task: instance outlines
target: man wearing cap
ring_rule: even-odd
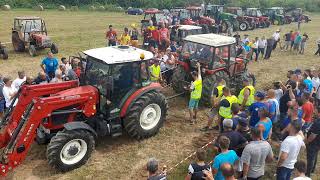
[[[238,101],[237,97],[233,95],[231,95],[230,89],[226,87],[224,87],[223,90],[223,95],[220,102],[219,111],[220,118],[221,120],[219,124],[220,124],[220,131],[223,131],[223,126],[221,126],[221,123],[223,119],[230,119],[232,118],[231,107],[233,103],[237,103]]]
[[[193,124],[196,122],[197,116],[198,107],[199,101],[201,97],[202,91],[202,80],[201,73],[200,64],[199,62],[197,63],[198,71],[199,72],[193,71],[191,74],[193,78],[194,81],[191,84],[189,90],[191,91],[189,103],[189,107],[190,119],[191,124]]]
[[[277,46],[277,44],[280,40],[280,29],[279,29],[273,34],[272,38],[273,36],[274,41],[275,41],[273,46],[273,50],[275,50]],[[281,50],[281,45],[280,48]]]
[[[113,31],[113,26],[111,25],[109,25],[109,31],[106,32],[106,38],[108,41],[108,46],[116,46],[117,34],[117,33],[114,29]]]
[[[250,119],[250,127],[255,127],[259,120],[260,119],[258,113],[259,109],[263,107],[266,107],[266,105],[264,101],[265,97],[266,96],[264,92],[259,91],[257,92],[256,92],[254,96],[255,102],[250,106],[248,110],[249,110],[251,116]]]
[[[242,110],[248,109],[246,108],[252,105],[251,104],[255,101],[254,100],[255,88],[251,85],[248,79],[244,79],[243,82],[243,87],[244,87],[240,92],[238,96],[238,102],[240,105]]]
[[[219,105],[221,99],[223,95],[223,89],[225,86],[225,82],[222,78],[218,77],[217,80],[217,86],[214,88],[213,93],[212,103],[213,107],[211,109],[209,113],[208,118],[207,126],[206,126],[200,130],[203,131],[205,131],[212,130],[211,126],[212,126],[214,118],[218,113]],[[219,127],[218,125],[217,127]]]

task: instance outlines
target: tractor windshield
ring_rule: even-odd
[[[204,45],[191,42],[186,42],[183,47],[182,52],[182,56],[185,57],[189,57],[187,58],[191,61],[197,61],[203,64],[207,64],[207,65],[212,61],[213,53],[213,48],[209,46]]]
[[[237,13],[238,16],[243,16],[243,12],[242,9],[237,9],[236,13]]]
[[[256,13],[256,17],[261,17],[262,15],[262,14],[260,10],[257,10]]]
[[[25,20],[21,21],[21,30],[24,32],[28,32],[26,33],[33,32],[41,32],[42,30],[42,21],[39,19],[35,20]]]
[[[285,14],[284,13],[283,9],[278,9],[277,12],[277,14],[281,15]]]

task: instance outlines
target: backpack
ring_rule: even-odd
[[[202,180],[204,176],[204,173],[201,171],[206,170],[210,170],[210,166],[206,164],[207,165],[201,166],[195,163],[192,163],[191,165],[194,170],[194,172],[190,175],[192,175],[191,178],[191,180]]]

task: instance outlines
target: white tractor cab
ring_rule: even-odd
[[[244,78],[252,80],[252,84],[255,85],[255,80],[254,76],[249,74],[247,70],[247,66],[248,60],[236,57],[236,42],[235,38],[216,34],[201,34],[197,35],[192,35],[188,36],[184,39],[184,43],[180,57],[177,62],[178,66],[175,71],[172,78],[173,89],[177,92],[183,92],[186,82],[192,82],[191,72],[197,70],[196,65],[198,61],[201,65],[203,81],[202,102],[207,105],[212,105],[211,102],[213,91],[218,77],[223,78],[228,86],[233,89],[233,92],[238,92],[242,85],[242,81]]]
[[[203,28],[199,26],[189,25],[178,25],[174,26],[170,26],[171,32],[170,37],[172,37],[180,46],[183,41],[183,39],[189,35],[203,34],[202,29]]]

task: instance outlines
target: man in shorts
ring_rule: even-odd
[[[193,71],[191,74],[194,80],[191,84],[190,88],[189,89],[191,92],[191,94],[189,102],[189,106],[190,120],[191,124],[193,124],[196,122],[198,106],[200,98],[201,98],[202,90],[202,79],[201,74],[200,63],[197,63],[198,71],[199,72]]]

